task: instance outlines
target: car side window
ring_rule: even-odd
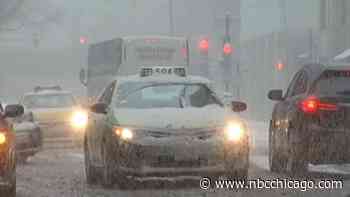
[[[287,98],[291,97],[294,89],[294,87],[298,78],[299,78],[300,72],[299,72],[295,74],[292,80],[289,85],[289,86],[285,95],[285,98]]]
[[[307,89],[307,73],[304,71],[300,73],[299,77],[298,77],[294,86],[292,92],[291,96],[299,95],[305,93]]]
[[[101,96],[98,100],[98,102],[107,104],[108,105],[110,104],[114,90],[116,82],[115,80],[114,82],[113,82],[109,85],[108,85]]]

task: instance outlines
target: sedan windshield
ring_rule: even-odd
[[[161,108],[173,108],[196,107],[204,107],[210,105],[217,105],[221,106],[221,102],[214,96],[212,91],[208,87],[203,84],[145,84],[140,85],[140,84],[135,83],[133,84],[126,84],[120,87],[117,91],[117,95],[116,108],[134,108],[138,109]],[[127,86],[129,91],[125,91]]]
[[[31,109],[34,108],[53,108],[68,107],[72,107],[75,103],[73,98],[72,95],[68,94],[47,94],[43,95],[29,95],[24,97],[23,103],[26,107]]]

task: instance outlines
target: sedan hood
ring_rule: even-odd
[[[115,117],[119,125],[125,126],[129,126],[147,128],[154,128],[185,129],[203,128],[223,126],[226,122],[233,119],[239,118],[231,112],[223,108],[216,106],[208,106],[203,108],[172,108],[150,109],[115,109],[114,112]]]
[[[35,120],[40,123],[44,123],[61,122],[65,122],[70,121],[70,118],[73,112],[74,112],[74,108],[49,108],[45,109],[38,109],[32,110],[34,117]]]

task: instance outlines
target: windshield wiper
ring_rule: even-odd
[[[345,95],[350,95],[350,90],[346,90],[344,91],[340,91],[336,92],[336,94]]]

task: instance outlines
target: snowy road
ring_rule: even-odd
[[[313,192],[304,192],[295,189],[291,190],[285,190],[279,189],[271,190],[263,189],[259,190],[241,191],[239,192],[226,189],[218,189],[210,191],[204,191],[199,189],[199,183],[192,183],[189,187],[186,183],[159,185],[145,185],[136,190],[120,190],[116,189],[106,190],[98,186],[91,187],[85,184],[84,174],[83,155],[81,150],[49,150],[42,152],[33,158],[26,165],[18,165],[17,170],[17,197],[110,197],[114,196],[143,197],[149,196],[156,197],[160,196],[175,197],[195,196],[196,197],[223,196],[272,197],[286,196],[297,197],[323,196],[346,197],[350,191],[350,166],[309,166],[313,172],[307,175],[307,179],[330,179],[335,176],[344,179],[344,185],[343,189],[326,190],[313,190]],[[267,163],[267,123],[251,122],[252,136],[252,143],[253,149],[251,153],[251,165],[249,175],[249,179],[254,179],[261,178],[265,179],[282,178],[289,178],[284,175],[269,173]]]

